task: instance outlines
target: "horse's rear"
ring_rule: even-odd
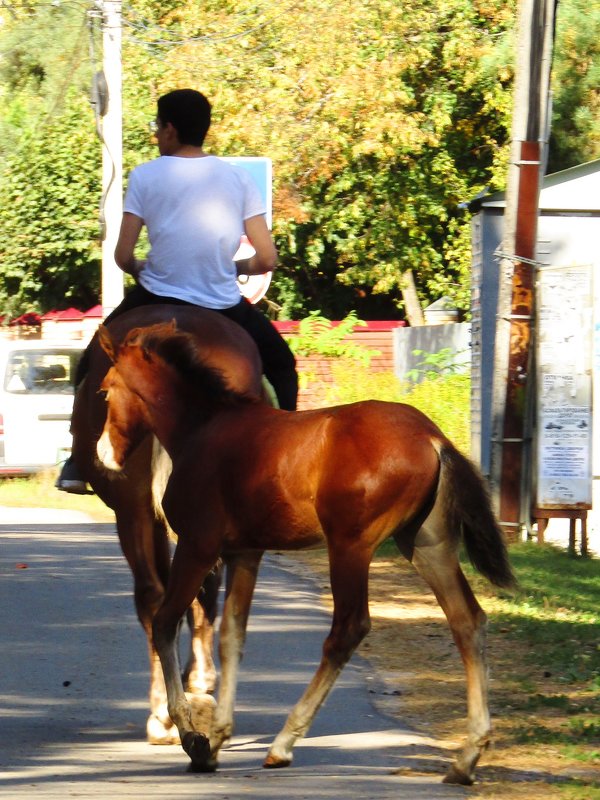
[[[475,767],[482,753],[490,745],[491,725],[488,704],[488,673],[486,661],[486,617],[463,573],[458,557],[458,549],[463,543],[467,555],[477,570],[496,586],[510,588],[514,581],[503,536],[494,516],[486,488],[477,470],[445,437],[432,436],[430,445],[439,458],[439,477],[433,506],[416,531],[405,528],[395,534],[396,543],[432,589],[446,616],[465,669],[467,689],[467,739],[446,777],[444,782],[466,784],[473,783]]]
[[[99,464],[96,454],[96,443],[102,432],[106,416],[106,400],[98,390],[111,363],[95,339],[91,344],[88,372],[76,395],[72,419],[73,455],[83,477],[93,488],[97,495],[114,511],[120,544],[133,574],[136,611],[147,636],[150,660],[150,715],[147,728],[148,739],[154,743],[178,742],[178,735],[168,716],[162,672],[152,641],[152,620],[162,601],[170,567],[170,552],[166,525],[161,514],[155,510],[152,492],[153,470],[153,436],[149,433],[128,459],[123,472],[116,474]],[[110,325],[111,334],[120,342],[135,327],[176,320],[178,328],[192,334],[201,358],[219,369],[232,387],[257,396],[261,394],[261,366],[256,347],[244,330],[217,313],[193,307],[164,305],[137,308],[115,319]],[[192,658],[188,670],[188,690],[201,699],[196,704],[201,715],[204,708],[203,694],[214,691],[215,672],[212,656],[212,625],[215,613],[216,582],[209,576],[212,584],[203,595],[203,609],[196,602],[190,612],[192,627]]]

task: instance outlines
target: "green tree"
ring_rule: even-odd
[[[272,0],[208,0],[200,6],[193,0],[132,0],[124,9],[124,159],[126,171],[154,153],[148,129],[157,96],[185,84],[206,92],[214,101],[214,123],[207,147],[220,155],[269,155],[274,161],[274,231],[282,260],[269,293],[289,318],[319,309],[328,318],[343,318],[352,308],[364,319],[401,313],[404,272],[411,269],[423,305],[446,293],[463,309],[469,308],[470,220],[460,206],[484,188],[504,188],[512,105],[514,0],[410,0],[402,6],[391,0],[305,0],[285,6]],[[100,195],[100,149],[88,100],[92,73],[98,67],[89,56],[90,41],[99,53],[97,23],[89,34],[91,7],[31,2],[13,3],[0,31],[0,99],[0,309],[95,301],[99,277],[97,224]],[[550,165],[556,170],[599,155],[598,42],[600,38],[600,11],[580,0],[561,0],[555,48],[555,112]]]
[[[549,172],[556,171],[600,157],[600,7],[596,4],[578,0],[568,0],[559,4],[557,14],[557,40],[554,57],[553,80],[553,116],[549,165]]]
[[[5,109],[1,119],[2,137],[0,195],[0,309],[11,314],[35,308],[42,311],[71,304],[86,307],[96,302],[99,288],[98,207],[100,192],[100,149],[94,128],[94,119],[88,99],[91,75],[86,17],[80,8],[40,4],[36,11],[14,6],[15,16],[2,40],[4,50],[0,70],[2,103]]]
[[[493,180],[495,164],[506,144],[511,72],[505,69],[498,91],[498,73],[490,68],[492,55],[513,23],[505,2],[414,2],[402,7],[391,1],[345,0],[343,16],[338,3],[304,2],[276,14],[274,3],[265,3],[261,14],[253,3],[237,3],[235,14],[225,15],[223,2],[204,3],[201,9],[191,2],[162,18],[163,31],[176,29],[183,42],[164,36],[162,45],[174,70],[162,78],[161,88],[168,88],[187,74],[214,97],[217,111],[213,142],[219,153],[268,153],[275,162],[275,230],[284,268],[271,293],[290,314],[320,308],[329,316],[341,316],[353,306],[364,317],[376,305],[399,313],[403,272],[412,269],[424,301],[446,292],[467,306],[467,224],[458,205]]]

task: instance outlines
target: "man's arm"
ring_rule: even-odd
[[[265,219],[264,215],[257,215],[244,221],[245,233],[250,243],[256,252],[252,257],[235,262],[238,274],[250,275],[263,274],[274,270],[277,264],[278,255]]]
[[[119,236],[114,255],[117,265],[125,272],[131,275],[136,279],[144,265],[145,262],[135,259],[134,252],[143,224],[143,220],[139,217],[129,212],[124,211]]]

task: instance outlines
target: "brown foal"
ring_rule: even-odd
[[[494,584],[509,587],[514,582],[504,543],[480,475],[431,420],[410,405],[370,401],[306,412],[281,412],[229,387],[223,376],[200,361],[187,335],[173,325],[157,325],[131,332],[121,344],[102,328],[99,341],[114,364],[101,386],[107,393],[108,415],[97,449],[103,463],[118,469],[137,442],[139,431],[150,427],[173,460],[173,471],[162,502],[167,519],[179,537],[164,600],[153,621],[154,640],[164,671],[170,713],[195,770],[215,769],[218,751],[232,733],[237,673],[259,561],[264,550],[293,550],[323,545],[328,549],[334,610],[331,630],[324,643],[321,662],[313,678],[271,746],[264,765],[269,768],[290,765],[294,743],[304,736],[341,670],[369,629],[368,568],[376,548],[390,535],[431,587],[446,615],[464,664],[467,686],[468,736],[445,780],[468,784],[473,780],[475,766],[490,737],[485,656],[485,616],[463,574],[456,554],[462,540],[475,567]],[[195,731],[181,681],[175,642],[177,625],[219,555],[230,567],[220,642],[222,673],[217,707],[210,731]]]

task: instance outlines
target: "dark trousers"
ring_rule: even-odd
[[[263,372],[273,387],[280,407],[285,410],[296,410],[298,387],[298,380],[294,356],[286,342],[266,316],[244,298],[239,303],[234,307],[216,310],[238,324],[247,331],[256,344],[263,363]],[[155,295],[138,284],[128,293],[124,299],[104,320],[105,324],[126,312],[139,306],[160,304],[189,305],[193,304],[177,298]],[[80,383],[87,372],[87,350],[80,362],[76,377],[76,386]]]

